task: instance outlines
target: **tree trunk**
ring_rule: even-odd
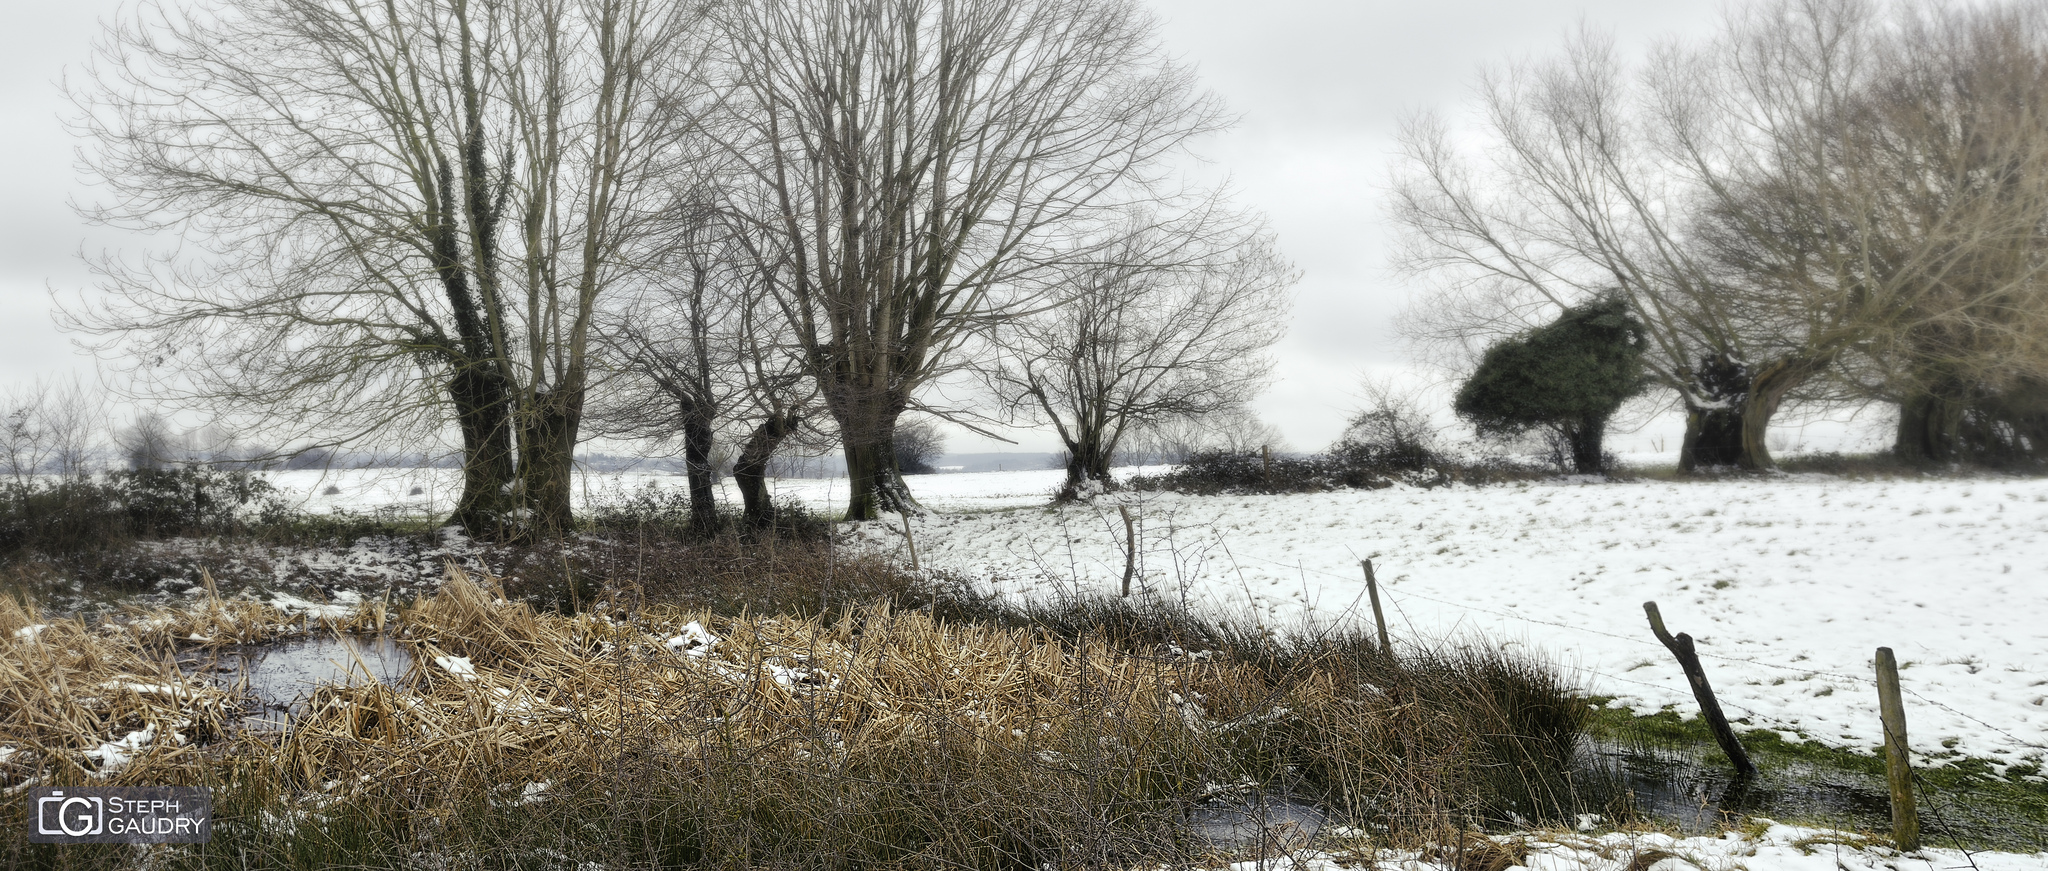
[[[1756,369],[1744,398],[1741,419],[1740,453],[1736,464],[1745,470],[1762,471],[1776,468],[1766,440],[1769,423],[1789,393],[1826,368],[1830,361],[1824,358],[1784,357],[1770,362]]]
[[[885,389],[848,386],[845,381],[861,382],[869,379],[847,378],[827,389],[828,406],[840,431],[850,490],[846,521],[876,520],[884,512],[916,511],[918,507],[902,478],[894,448],[895,425],[905,403]]]
[[[901,476],[893,446],[894,415],[887,422],[856,428],[847,427],[843,419],[841,423],[850,494],[846,520],[875,520],[884,512],[916,511],[917,506]]]
[[[1997,394],[1977,398],[1962,416],[1957,451],[1958,457],[1991,464],[2038,465],[2048,454],[2048,383],[2033,379],[2025,379]]]
[[[555,391],[541,391],[521,416],[519,437],[519,477],[524,493],[524,507],[528,510],[526,535],[532,539],[557,538],[574,528],[571,498],[573,486],[573,454],[580,417],[582,395],[580,391],[562,395]]]
[[[1603,454],[1604,432],[1606,421],[1605,417],[1591,417],[1571,423],[1566,435],[1570,446],[1575,474],[1592,475],[1604,474],[1606,470]]]
[[[1111,491],[1116,486],[1109,472],[1114,448],[1098,437],[1089,436],[1065,442],[1068,452],[1065,481],[1054,499],[1060,502],[1070,502],[1084,498],[1084,493]]]
[[[1741,455],[1742,413],[1740,408],[1703,407],[1689,404],[1687,408],[1686,431],[1682,444],[1679,466],[1681,472],[1692,473],[1704,468],[1737,465]]]
[[[776,450],[786,437],[794,432],[802,419],[796,414],[771,414],[752,431],[739,452],[734,465],[734,478],[743,499],[743,519],[750,528],[763,528],[773,525],[775,518],[775,510],[765,483],[766,469]]]
[[[1702,358],[1695,370],[1687,375],[1693,386],[1693,393],[1686,396],[1687,423],[1679,464],[1681,473],[1691,474],[1705,468],[1736,465],[1741,457],[1742,412],[1746,406],[1743,401],[1750,383],[1747,368],[1734,360],[1731,354],[1724,352]]]
[[[1896,433],[1894,451],[1901,460],[1914,463],[1949,463],[1957,458],[1963,421],[1966,409],[1963,404],[1929,392],[1908,398],[1900,403],[1900,417]]]
[[[713,470],[710,461],[714,436],[710,421],[699,415],[685,415],[683,425],[685,466],[691,505],[691,524],[694,531],[707,534],[716,528],[718,520],[714,491]]]
[[[1827,368],[1831,359],[1811,357],[1783,357],[1753,369],[1737,370],[1730,364],[1722,364],[1728,372],[1745,371],[1750,374],[1738,381],[1739,390],[1730,396],[1724,384],[1716,384],[1716,395],[1724,404],[1717,407],[1688,402],[1686,436],[1681,450],[1680,471],[1688,473],[1715,466],[1734,466],[1754,472],[1776,468],[1766,442],[1769,423],[1788,393]]]
[[[513,488],[515,475],[509,395],[506,386],[495,370],[483,364],[474,364],[460,369],[447,385],[463,441],[463,488],[450,522],[463,528],[469,536],[493,539],[503,534],[506,514],[517,505]]]

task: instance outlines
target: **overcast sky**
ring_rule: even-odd
[[[1303,270],[1288,337],[1278,349],[1277,381],[1256,407],[1298,449],[1317,449],[1334,439],[1355,402],[1355,385],[1365,371],[1397,371],[1405,360],[1389,328],[1409,292],[1386,268],[1381,198],[1396,124],[1405,111],[1423,107],[1461,108],[1480,65],[1549,51],[1583,21],[1611,31],[1633,49],[1665,36],[1703,35],[1714,29],[1719,3],[1538,0],[1436,0],[1432,2],[1357,2],[1353,0],[1152,0],[1164,23],[1164,38],[1243,119],[1237,128],[1208,143],[1203,152],[1233,177],[1242,201],[1267,213],[1286,252]],[[85,62],[104,23],[123,13],[123,4],[106,0],[73,0],[67,3],[14,3],[0,38],[0,203],[0,386],[93,369],[51,321],[49,291],[71,292],[91,281],[76,253],[133,243],[83,225],[68,202],[87,196],[74,165],[75,142],[60,123],[68,109],[59,84]],[[1021,432],[1016,450],[1053,450],[1053,439]],[[950,445],[956,451],[997,449],[997,444],[963,436]]]

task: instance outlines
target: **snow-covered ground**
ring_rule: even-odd
[[[1395,635],[1438,640],[1469,631],[1530,646],[1580,671],[1593,691],[1640,710],[1696,708],[1679,668],[1649,631],[1641,603],[1655,599],[1672,631],[1692,634],[1730,716],[1837,745],[1870,750],[1881,742],[1871,659],[1877,646],[1891,646],[1901,660],[1911,736],[1917,749],[2019,762],[2048,750],[2048,481],[2004,478],[1855,481],[1816,475],[1760,480],[1611,483],[1571,482],[1271,496],[1208,497],[1131,493],[1124,497],[1140,527],[1139,583],[1153,591],[1272,620],[1370,620],[1360,559],[1374,560]],[[1115,502],[965,515],[940,512],[918,520],[916,537],[923,566],[960,572],[1021,597],[1114,591],[1124,569],[1124,533]],[[900,547],[900,534],[878,523],[864,531],[879,546]]]
[[[1871,664],[1876,647],[1892,646],[1901,661],[1911,737],[1917,750],[2017,763],[2048,753],[2048,480],[2007,478],[1858,480],[1821,476],[1785,476],[1769,479],[1615,483],[1578,481],[1297,495],[1196,497],[1153,493],[1123,494],[1139,527],[1139,584],[1149,590],[1273,622],[1370,620],[1359,560],[1374,560],[1396,636],[1437,640],[1471,632],[1530,646],[1579,671],[1592,691],[1639,710],[1695,710],[1684,676],[1648,630],[1641,603],[1655,599],[1671,629],[1694,636],[1725,709],[1752,724],[1867,751],[1881,742]],[[915,523],[921,565],[974,577],[1009,595],[1036,596],[1115,591],[1124,563],[1123,526],[1114,500],[1054,510],[1043,506],[1060,480],[1056,470],[917,476],[911,486],[930,513]],[[279,473],[275,482],[313,507],[363,508],[433,499],[444,509],[457,483],[449,471]],[[777,492],[825,511],[843,509],[844,479],[784,479]],[[681,478],[665,474],[589,475],[581,485],[586,499],[645,486],[680,487]],[[882,522],[861,531],[876,547],[901,548],[900,526]]]
[[[1599,835],[1535,833],[1495,837],[1495,843],[1507,848],[1503,857],[1520,857],[1512,867],[1538,871],[1954,871],[2035,871],[2048,866],[2048,853],[1967,852],[1930,846],[1909,857],[1860,836],[1837,831],[1776,824],[1759,819],[1751,829],[1722,835],[1681,838],[1659,833],[1616,832]],[[1226,871],[1440,871],[1453,867],[1487,867],[1482,859],[1467,858],[1468,865],[1458,866],[1439,855],[1425,856],[1413,853],[1367,857],[1304,851],[1229,864]]]
[[[451,469],[353,469],[349,470],[311,470],[262,473],[289,503],[311,511],[397,509],[431,516],[451,511],[460,492],[460,471]],[[935,511],[956,512],[1044,504],[1061,483],[1063,471],[1045,470],[912,476],[912,487],[922,503]],[[686,480],[679,474],[651,471],[579,474],[575,499],[583,505],[610,500],[646,487],[681,489]],[[769,486],[777,498],[794,499],[818,511],[843,511],[848,490],[845,478],[772,478]],[[727,504],[738,505],[740,496],[729,477],[721,480],[722,497]]]

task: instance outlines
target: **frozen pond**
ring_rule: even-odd
[[[389,685],[398,683],[413,665],[410,655],[394,640],[382,636],[368,638],[346,635],[330,635],[220,653],[219,657],[198,663],[199,670],[210,673],[215,682],[230,688],[245,686],[261,707],[244,719],[244,725],[255,728],[282,728],[317,686],[375,680]]]

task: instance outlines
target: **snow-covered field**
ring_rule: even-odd
[[[1133,493],[1124,497],[1140,527],[1139,576],[1146,589],[1215,606],[1249,607],[1264,620],[1370,620],[1360,559],[1374,559],[1395,634],[1431,640],[1472,632],[1528,645],[1580,670],[1593,691],[1642,710],[1695,708],[1682,673],[1649,631],[1641,603],[1655,599],[1672,631],[1692,634],[1730,715],[1832,744],[1868,749],[1881,742],[1871,661],[1877,646],[1893,647],[1902,664],[1911,739],[1918,749],[2018,762],[2048,750],[2048,481],[2020,479],[1862,481],[1798,476],[1766,480],[1537,484],[1209,498]],[[922,565],[965,573],[1018,596],[1114,591],[1124,567],[1123,529],[1114,502],[1086,506],[927,516],[916,524]],[[901,537],[876,525],[866,532],[879,545],[897,546]]]
[[[1356,491],[1306,495],[1193,497],[1153,493],[1123,494],[1139,527],[1139,584],[1148,590],[1272,622],[1370,620],[1359,560],[1374,559],[1396,636],[1439,640],[1470,632],[1527,645],[1579,671],[1592,691],[1642,711],[1695,708],[1675,661],[1650,635],[1641,605],[1655,599],[1672,630],[1694,636],[1725,708],[1751,724],[1867,751],[1881,742],[1871,662],[1877,646],[1893,647],[1902,665],[1911,737],[1917,750],[2019,763],[2048,751],[2048,480],[2008,478],[1859,480],[1787,475],[1772,479],[1619,483],[1560,481],[1500,486]],[[1115,500],[1061,509],[1043,508],[1061,473],[1037,470],[912,478],[917,497],[934,512],[915,522],[921,565],[974,577],[1009,595],[1037,596],[1114,591],[1124,568],[1124,535]],[[456,482],[448,472],[280,473],[279,487],[304,495],[309,507],[447,502]],[[785,479],[777,491],[825,511],[844,507],[844,479]],[[681,486],[672,474],[588,475],[581,488],[588,498],[644,486]],[[901,548],[900,526],[881,522],[861,531],[876,547]]]
[[[1681,838],[1659,833],[1616,832],[1599,835],[1532,833],[1495,838],[1496,843],[1519,846],[1508,855],[1526,854],[1512,867],[1538,871],[1792,871],[1888,871],[1972,869],[1976,871],[2036,871],[2048,865],[2048,853],[1967,852],[1930,846],[1911,858],[1852,833],[1777,824],[1759,820],[1754,829],[1711,836]],[[1442,857],[1426,857],[1416,854],[1360,859],[1354,856],[1304,852],[1230,864],[1227,871],[1441,871],[1454,866]]]
[[[396,509],[430,515],[451,511],[460,492],[460,473],[452,469],[372,469],[360,470],[261,472],[290,503],[311,511]],[[1063,479],[1060,470],[1022,471],[915,476],[910,480],[920,502],[936,511],[955,512],[1034,505],[1046,503]],[[587,473],[579,475],[575,499],[582,505],[609,500],[648,487],[681,489],[686,480],[678,474],[651,472]],[[845,478],[790,478],[770,480],[771,491],[779,498],[796,500],[819,511],[843,511],[848,490]],[[741,496],[729,477],[720,481],[725,504],[738,505]]]

